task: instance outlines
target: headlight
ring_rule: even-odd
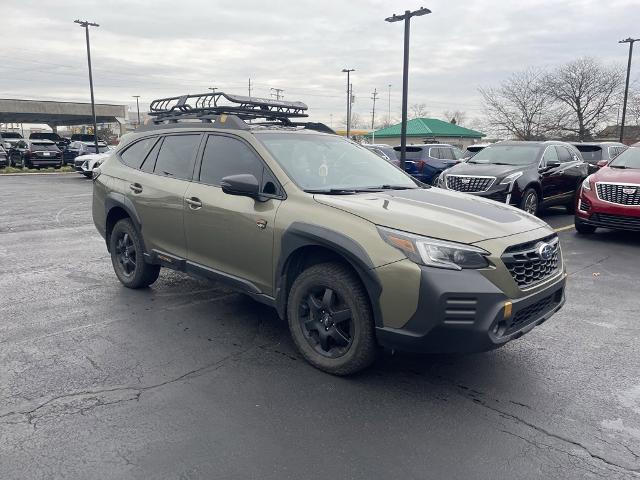
[[[505,177],[500,183],[500,185],[509,184],[510,184],[516,181],[519,177],[523,175],[523,172],[519,172],[513,173]]]
[[[592,175],[589,175],[589,176],[585,178],[582,184],[582,189],[587,190],[591,190],[590,182],[592,177]]]
[[[486,257],[490,253],[477,247],[425,237],[382,227],[378,227],[378,231],[385,242],[401,251],[411,260],[419,264],[433,267],[457,270],[486,268],[489,264]]]

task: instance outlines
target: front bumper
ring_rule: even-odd
[[[486,351],[497,348],[521,336],[548,319],[564,305],[566,273],[561,272],[555,281],[533,294],[516,299],[510,299],[501,290],[478,271],[474,270],[455,271],[421,267],[419,300],[416,312],[403,328],[380,327],[376,329],[379,343],[388,348],[421,353],[466,353]],[[505,302],[511,302],[511,314],[505,318]]]
[[[599,199],[594,190],[588,191],[581,189],[579,194],[575,212],[576,222],[597,227],[625,230],[640,231],[640,206],[632,205],[623,205],[606,202]]]

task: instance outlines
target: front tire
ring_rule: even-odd
[[[308,362],[317,368],[334,375],[347,375],[355,373],[367,367],[376,359],[377,347],[375,339],[373,317],[365,289],[356,274],[339,263],[324,263],[310,267],[302,272],[294,281],[289,293],[287,305],[287,314],[290,332],[298,350]]]
[[[137,289],[146,287],[154,283],[157,279],[159,275],[160,269],[160,265],[153,265],[145,262],[144,258],[141,238],[130,219],[126,218],[118,221],[114,227],[109,238],[110,242],[110,250],[113,267],[117,277],[124,286],[128,288]]]
[[[440,174],[438,174],[434,176],[431,181],[431,186],[437,187],[439,182]]]
[[[532,188],[527,188],[524,193],[521,200],[520,204],[520,208],[526,212],[533,215],[537,215],[539,208],[539,201],[538,194],[536,190]]]

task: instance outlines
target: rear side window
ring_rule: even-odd
[[[150,137],[136,142],[119,155],[123,163],[128,166],[136,169],[140,168],[149,151],[157,140],[157,137]]]
[[[204,151],[199,178],[202,183],[219,186],[223,177],[232,175],[245,174],[253,174],[260,183],[262,181],[264,166],[261,160],[258,156],[251,148],[241,141],[227,136],[208,136],[207,143]]]
[[[584,160],[590,163],[595,163],[598,161],[602,160],[602,148],[598,146],[588,145],[580,145],[575,147],[580,151],[581,155]]]
[[[154,173],[174,178],[183,179],[191,179],[196,152],[199,145],[201,136],[197,135],[175,135],[165,137],[161,147],[155,164]]]
[[[439,149],[440,153],[440,159],[455,160],[456,158],[452,149],[444,147],[440,147]]]

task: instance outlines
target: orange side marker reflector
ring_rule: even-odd
[[[413,243],[409,240],[393,236],[389,236],[388,238],[394,245],[402,250],[410,252],[415,253],[415,249]]]
[[[506,320],[510,318],[512,314],[512,302],[508,301],[506,301],[504,305],[504,319]]]

